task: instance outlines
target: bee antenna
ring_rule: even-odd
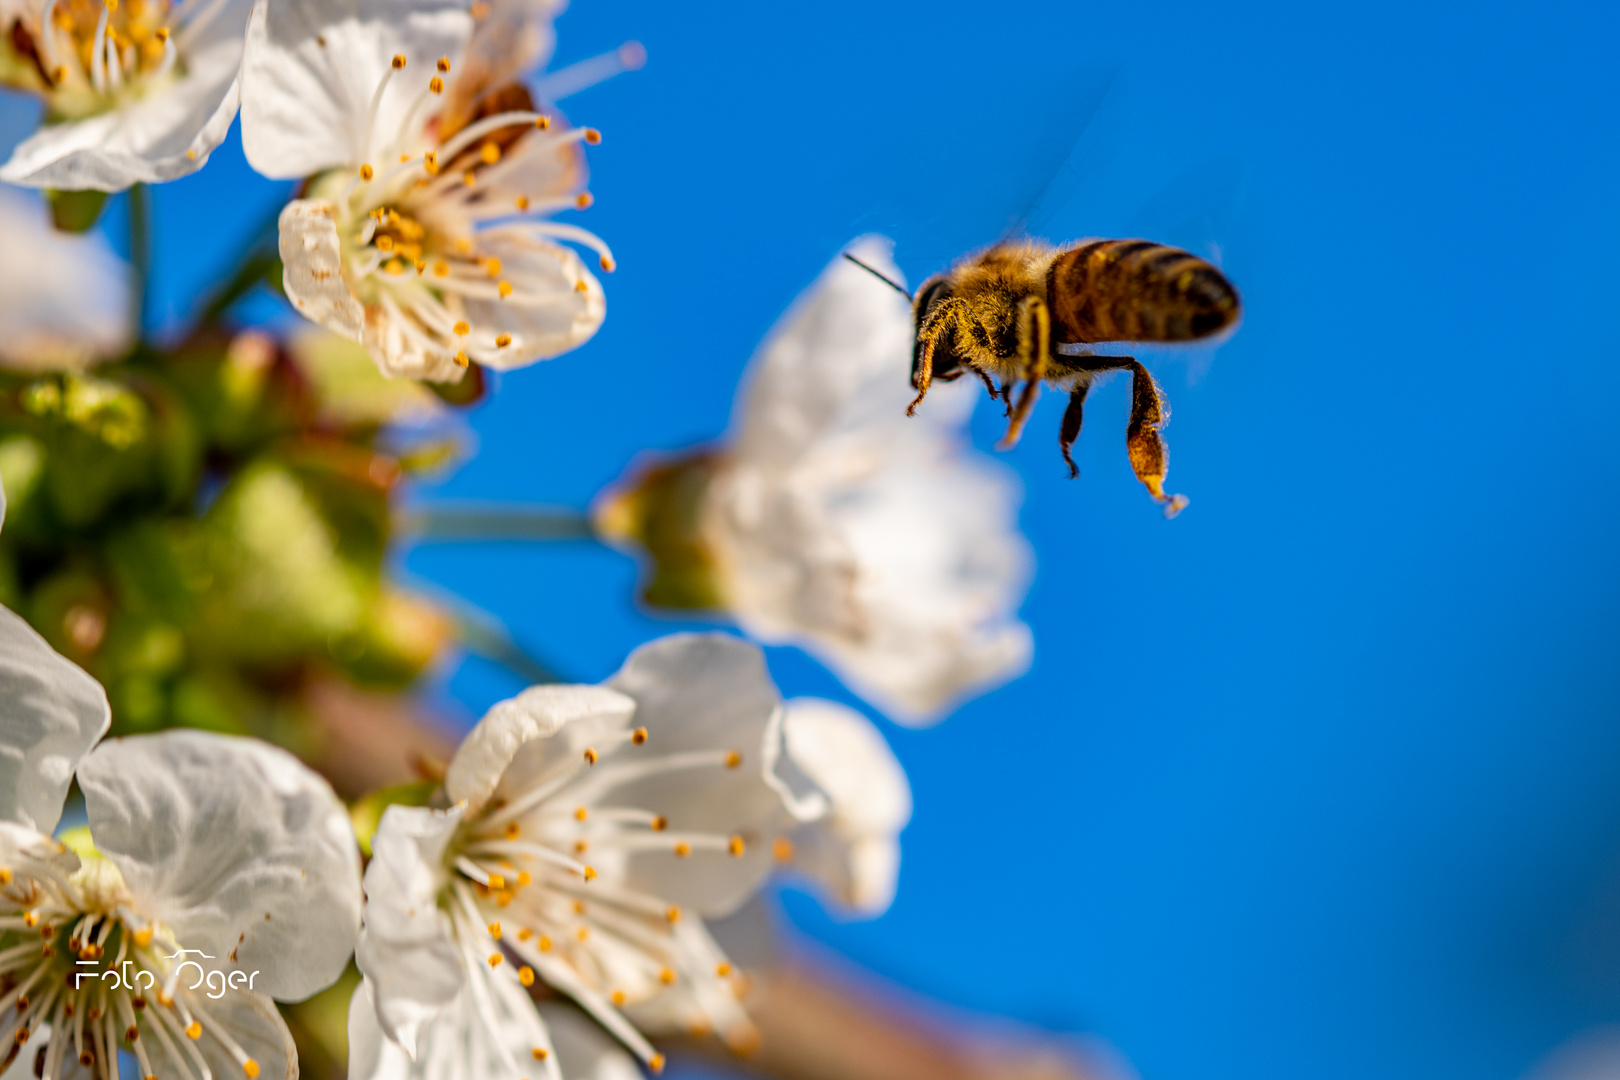
[[[912,294],[902,286],[882,273],[846,252],[843,257],[858,266],[870,273],[906,297],[908,301],[913,301]]]

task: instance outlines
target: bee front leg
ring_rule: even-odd
[[[934,351],[939,338],[956,326],[964,316],[971,317],[971,309],[960,299],[950,298],[938,304],[919,327],[917,336],[923,347],[920,359],[913,374],[912,383],[918,394],[906,409],[906,416],[913,416],[917,407],[926,397],[932,381]]]
[[[1027,296],[1019,304],[1017,338],[1019,374],[1026,382],[1010,418],[1008,429],[998,448],[1005,450],[1015,445],[1032,410],[1050,362],[1050,315],[1045,302],[1037,296]],[[1007,389],[1009,401],[1012,382],[1009,378]]]

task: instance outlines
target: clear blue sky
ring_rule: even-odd
[[[641,448],[682,448],[723,431],[737,377],[762,333],[840,244],[864,229],[893,229],[914,282],[955,251],[992,240],[1108,91],[1056,190],[1068,200],[1045,220],[1054,239],[1141,232],[1188,243],[1215,241],[1248,306],[1245,326],[1200,375],[1184,360],[1155,361],[1173,405],[1171,487],[1193,499],[1182,518],[1165,523],[1131,477],[1123,454],[1124,386],[1095,395],[1072,483],[1054,448],[1061,403],[1046,399],[1014,454],[1040,568],[1024,612],[1037,637],[1034,672],[926,733],[888,728],[918,798],[897,905],[877,923],[839,926],[790,898],[799,925],[876,970],[948,1000],[1108,1037],[1152,1080],[1347,1078],[1510,1080],[1571,1032],[1620,1017],[1620,671],[1616,664],[1620,323],[1617,12],[1612,6],[965,3],[577,3],[559,24],[563,62],[641,38],[648,67],[564,103],[574,119],[602,128],[586,222],[615,246],[607,327],[577,354],[513,375],[473,418],[481,449],[444,495],[582,504]],[[423,548],[407,567],[496,611],[530,644],[584,679],[604,677],[637,642],[677,626],[633,611],[631,563],[600,549]],[[285,189],[249,178],[234,140],[201,175],[158,192],[160,312],[170,316]],[[772,669],[787,692],[844,696],[830,676],[793,650],[772,650]],[[512,687],[476,664],[450,686],[475,711]],[[981,408],[975,440],[989,448],[999,424]]]

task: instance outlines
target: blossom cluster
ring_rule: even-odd
[[[643,600],[657,608],[722,616],[742,631],[666,635],[632,650],[616,674],[596,686],[557,680],[497,638],[492,648],[536,685],[488,710],[444,763],[418,762],[424,782],[370,791],[332,754],[318,699],[333,682],[365,695],[409,689],[450,650],[493,638],[472,616],[389,581],[406,480],[460,454],[453,408],[485,393],[482,371],[507,371],[577,349],[603,325],[613,255],[603,239],[558,217],[590,207],[585,152],[603,136],[566,118],[551,98],[643,61],[634,44],[539,81],[561,0],[1,0],[0,83],[40,97],[43,122],[0,169],[0,181],[48,191],[48,203],[0,190],[0,517],[12,513],[0,550],[0,802],[0,1055],[6,1080],[114,1080],[133,1063],[142,1080],[294,1079],[298,1053],[280,1008],[333,987],[352,958],[361,978],[348,1001],[348,1070],[352,1080],[617,1080],[664,1067],[659,1039],[714,1036],[741,1053],[761,1038],[748,1013],[748,978],[715,929],[777,879],[797,880],[849,915],[880,915],[896,896],[911,786],[877,723],[837,701],[781,697],[760,644],[797,644],[893,721],[924,726],[1027,669],[1033,640],[1016,613],[1031,573],[1012,476],[966,444],[974,393],[946,386],[925,417],[906,417],[914,319],[884,239],[858,238],[781,319],[750,366],[726,440],[689,453],[638,460],[579,517],[578,530],[644,558]],[[238,119],[247,162],[264,176],[301,182],[278,216],[273,250],[223,285],[179,345],[150,342],[140,322],[142,267],[126,268],[94,234],[71,235],[71,207],[200,170]],[[311,324],[299,335],[238,326],[222,314],[262,279]]]

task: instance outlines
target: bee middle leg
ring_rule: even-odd
[[[1005,450],[1015,445],[1032,410],[1050,363],[1050,314],[1045,302],[1037,296],[1027,296],[1019,303],[1017,331],[1018,364],[1017,375],[1026,381],[1016,405],[1012,407],[1010,393],[1014,379],[1009,378],[1006,390],[1011,411],[1008,428],[998,448]]]
[[[1090,380],[1079,383],[1071,390],[1068,404],[1063,417],[1060,432],[1060,447],[1063,458],[1069,469],[1071,479],[1079,477],[1079,470],[1072,457],[1072,447],[1082,431],[1085,399],[1090,388]]]

